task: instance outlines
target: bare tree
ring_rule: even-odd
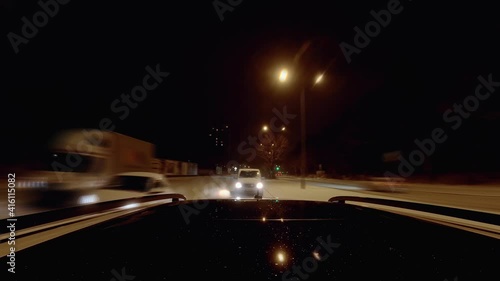
[[[257,155],[265,161],[266,166],[271,173],[270,177],[274,179],[274,174],[273,170],[275,165],[282,160],[287,151],[289,147],[289,142],[286,136],[280,134],[276,136],[274,135],[269,136],[268,138],[257,146]]]

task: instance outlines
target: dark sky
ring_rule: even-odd
[[[219,1],[220,5],[238,4],[219,17],[212,1],[141,1],[106,3],[73,0],[59,6],[57,13],[26,43],[20,43],[17,55],[9,39],[9,32],[22,36],[23,16],[33,23],[33,15],[42,9],[37,2],[4,0],[0,15],[2,30],[2,96],[1,109],[2,162],[24,161],[41,148],[49,136],[60,129],[85,127],[96,128],[102,118],[110,118],[116,127],[115,131],[156,143],[160,157],[205,162],[208,157],[206,143],[209,129],[216,124],[230,124],[234,146],[256,132],[273,117],[272,109],[287,106],[289,113],[299,113],[299,83],[279,87],[274,76],[280,66],[289,64],[304,42],[310,40],[311,46],[300,59],[302,77],[312,79],[314,73],[328,67],[324,83],[307,92],[308,141],[327,157],[333,157],[354,142],[368,143],[374,153],[411,147],[414,139],[428,137],[433,128],[444,126],[442,113],[474,92],[478,76],[492,74],[494,80],[500,81],[500,25],[496,7],[475,1],[438,4],[433,1],[400,1],[400,13],[392,15],[390,20],[348,64],[339,46],[341,41],[354,46],[355,26],[362,28],[374,18],[369,11],[387,9],[392,1]],[[473,113],[468,122],[447,145],[448,157],[477,149],[499,153],[494,133],[499,131],[498,90]],[[122,120],[111,103],[142,83],[147,65],[170,74]],[[289,124],[292,141],[298,136],[299,122],[298,117]],[[450,158],[451,163],[461,158]]]

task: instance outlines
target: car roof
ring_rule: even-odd
[[[372,272],[377,279],[394,280],[416,279],[413,267],[423,269],[416,274],[424,279],[433,277],[437,280],[445,280],[444,276],[451,275],[466,263],[472,269],[462,272],[481,280],[493,275],[498,267],[493,260],[497,257],[500,247],[497,239],[472,235],[461,229],[446,228],[443,224],[407,216],[348,203],[319,202],[268,198],[261,200],[236,200],[228,199],[207,200],[202,212],[196,213],[197,219],[186,220],[186,213],[178,210],[199,210],[199,200],[166,203],[137,212],[141,209],[92,222],[81,222],[83,228],[76,231],[79,224],[66,224],[59,227],[68,234],[50,240],[44,233],[50,233],[51,229],[33,229],[38,225],[21,228],[31,230],[24,239],[47,242],[16,252],[14,256],[23,262],[23,269],[16,272],[24,280],[41,278],[46,279],[67,280],[71,279],[92,280],[105,276],[119,276],[142,277],[146,280],[165,275],[184,277],[187,269],[192,273],[228,280],[243,271],[249,278],[243,280],[263,280],[275,269],[275,262],[260,262],[261,270],[237,265],[254,264],[284,250],[269,248],[277,243],[273,234],[283,231],[283,223],[288,227],[282,237],[295,241],[285,251],[297,253],[296,260],[307,261],[298,269],[309,274],[310,279],[325,280],[332,276],[365,278],[364,274],[356,274],[360,266],[370,265],[378,269]],[[156,247],[149,249],[152,254],[160,253],[170,260],[167,264],[161,259],[151,259],[146,262],[139,256],[144,254],[144,247],[135,242],[124,248],[124,244],[139,236],[146,241],[154,241]],[[213,252],[232,239],[245,242],[238,251],[242,255],[219,254]],[[306,270],[311,256],[309,248],[317,245],[319,254],[318,270]],[[60,209],[50,214],[50,223],[56,217],[68,217],[67,213],[89,211],[83,206],[76,209]],[[244,229],[241,223],[249,218],[269,217],[269,223],[248,223]],[[54,255],[50,260],[38,258],[56,249],[70,249],[63,255]],[[374,239],[367,239],[363,232],[352,234],[352,228],[345,225],[355,225],[357,229],[371,232]],[[107,255],[96,255],[90,250],[106,247]],[[43,269],[55,263],[61,265],[59,270],[52,272]],[[410,270],[395,270],[386,263],[398,265]],[[156,222],[168,222],[168,227],[154,227]],[[130,202],[123,198],[117,206],[127,206]],[[194,251],[200,256],[188,263],[184,262],[192,257]],[[33,221],[44,218],[45,213],[39,213]],[[418,230],[426,234],[413,239]],[[16,222],[28,225],[28,218]],[[385,259],[372,259],[374,253]],[[284,222],[274,223],[277,218],[284,218]],[[81,270],[84,261],[89,270]],[[255,239],[256,233],[265,234]],[[443,273],[437,273],[439,268],[444,268]],[[75,259],[81,259],[81,263],[74,263]],[[337,269],[346,271],[335,274]],[[438,237],[448,237],[444,241]],[[355,251],[355,259],[350,254]],[[381,223],[386,227],[377,227]],[[295,277],[288,274],[290,280]],[[295,235],[303,230],[302,235]],[[158,199],[143,202],[154,202]],[[295,261],[286,259],[290,263]]]

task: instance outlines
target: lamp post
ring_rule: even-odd
[[[306,122],[305,95],[305,87],[302,87],[300,95],[300,104],[301,126],[301,158],[300,162],[301,170],[301,189],[305,189],[306,183],[305,179],[306,179],[307,174],[306,153]]]
[[[301,154],[300,158],[301,176],[301,189],[305,189],[306,183],[307,170],[307,166],[306,141],[306,107],[305,103],[306,95],[306,91],[312,84],[311,88],[318,84],[322,82],[324,78],[324,74],[326,71],[334,61],[334,59],[330,61],[330,62],[326,68],[325,71],[316,76],[314,82],[309,78],[305,77],[305,71],[300,71],[302,77],[294,77],[299,80],[300,90],[300,122],[301,132],[300,136],[301,142]],[[294,57],[292,67],[293,67],[292,76],[298,72],[301,67],[299,64],[300,59],[304,53],[308,50],[311,44],[311,41],[305,41],[301,47]],[[290,75],[289,70],[284,68],[280,71],[279,76],[279,80],[281,83],[285,83]]]
[[[305,189],[306,184],[307,170],[307,163],[306,158],[307,160],[306,147],[306,107],[305,103],[306,87],[305,83],[302,83],[301,87],[300,96],[300,128],[301,150],[300,163],[301,189]],[[279,78],[280,82],[286,82],[287,77],[288,73],[288,70],[284,69],[280,73]],[[320,83],[323,78],[323,74],[319,74],[315,80],[313,85]]]

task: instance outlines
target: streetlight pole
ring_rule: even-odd
[[[300,86],[302,87],[300,95],[300,99],[301,131],[301,153],[300,162],[301,170],[300,168],[301,174],[301,179],[300,188],[305,190],[306,186],[306,166],[307,168],[306,159],[306,118],[305,113],[306,115],[305,100],[305,91],[307,82],[307,79],[301,78],[300,80],[302,85]],[[310,40],[304,42],[298,52],[294,58],[294,67],[298,68],[299,63],[300,59],[304,53],[308,50],[311,44]]]
[[[301,126],[301,148],[300,165],[301,183],[300,185],[301,189],[305,189],[306,187],[307,165],[306,146],[306,109],[305,102],[306,88],[308,88],[309,83],[307,78],[302,77],[300,80],[301,89],[300,96],[300,104]],[[300,59],[304,53],[308,50],[311,44],[311,40],[307,40],[309,41],[304,42],[299,50],[295,56],[293,60],[293,67],[296,71],[299,67],[299,63]],[[287,80],[288,72],[286,69],[283,69],[280,74],[279,79],[281,82],[285,82]],[[324,72],[317,76],[313,84],[313,87],[322,81]],[[333,61],[332,60],[328,66],[328,68]]]
[[[307,172],[306,170],[307,166],[306,161],[306,121],[305,110],[306,112],[305,105],[305,86],[303,86],[301,90],[300,99],[300,104],[301,126],[301,179],[301,189],[305,189]]]

